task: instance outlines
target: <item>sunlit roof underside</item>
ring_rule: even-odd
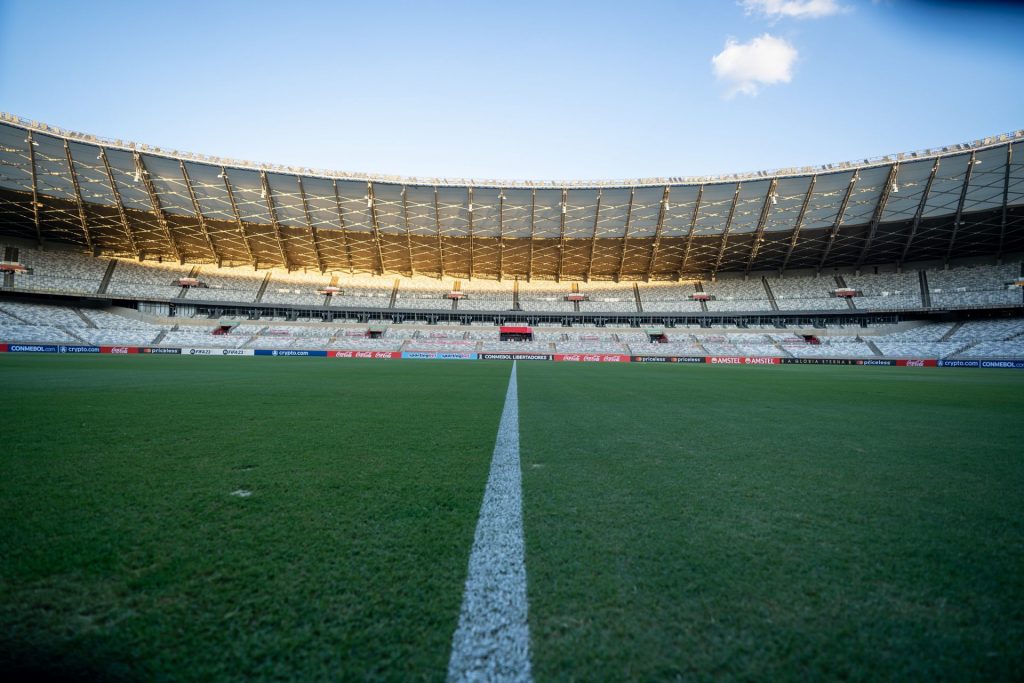
[[[1024,135],[1018,133],[924,153],[902,154],[864,162],[708,179],[509,183],[361,177],[197,157],[71,133],[4,115],[0,121],[0,233],[14,236],[74,243],[93,253],[200,263],[235,263],[338,271],[552,279],[665,279],[714,273],[833,267],[1000,254],[1024,250]]]

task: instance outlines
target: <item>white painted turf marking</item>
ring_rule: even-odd
[[[448,681],[532,681],[530,661],[524,538],[523,533],[516,366],[514,360],[488,479],[471,553],[458,627],[455,631],[448,671]]]

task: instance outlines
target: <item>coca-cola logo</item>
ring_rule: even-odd
[[[110,352],[112,354],[128,354],[129,352],[128,347],[120,346],[115,347],[111,347]]]
[[[356,352],[354,357],[357,358],[372,358],[373,356],[372,352]]]
[[[925,365],[924,360],[906,360],[906,366],[911,367],[924,367]]]

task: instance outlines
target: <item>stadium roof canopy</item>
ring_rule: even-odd
[[[0,235],[75,243],[91,253],[177,261],[360,272],[550,279],[670,279],[735,272],[842,267],[939,260],[978,255],[995,256],[1024,250],[1024,130],[948,147],[853,162],[714,177],[647,178],[628,181],[499,181],[370,176],[208,157],[75,133],[0,113]]]

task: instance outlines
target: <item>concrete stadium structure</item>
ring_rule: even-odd
[[[878,264],[935,263],[974,256],[998,260],[1024,250],[1024,131],[923,151],[821,166],[701,178],[650,178],[625,181],[499,181],[385,177],[259,164],[158,149],[145,145],[75,133],[3,113],[0,117],[0,236],[69,243],[91,254],[148,260],[331,272],[491,279],[613,281],[715,280],[719,275],[857,268]]]

